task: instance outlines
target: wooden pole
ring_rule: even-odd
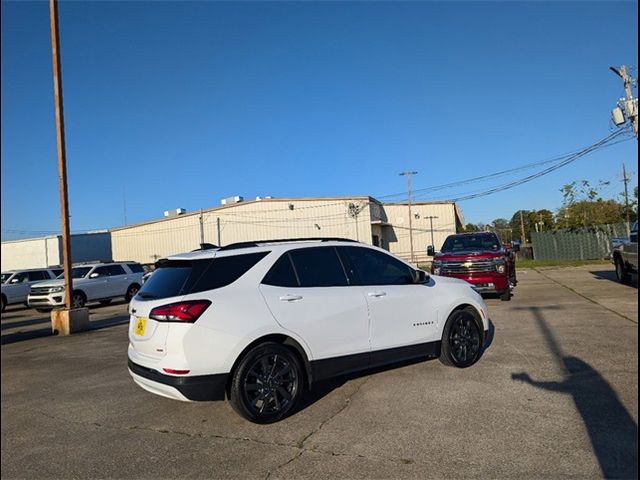
[[[58,169],[62,238],[62,245],[65,286],[65,307],[70,310],[72,306],[72,291],[70,237],[68,195],[67,188],[66,156],[64,126],[64,118],[62,98],[62,82],[58,24],[58,0],[50,0],[49,4],[50,10],[51,41],[52,53],[53,79],[55,111]]]

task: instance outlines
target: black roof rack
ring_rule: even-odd
[[[219,248],[220,251],[239,249],[246,248],[257,247],[261,244],[270,243],[284,243],[288,242],[311,241],[318,241],[322,242],[333,241],[341,241],[359,243],[355,240],[346,238],[334,237],[306,237],[302,238],[289,238],[279,239],[261,240],[241,242],[233,243]]]

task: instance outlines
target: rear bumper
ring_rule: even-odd
[[[228,374],[219,374],[192,376],[174,376],[164,374],[154,369],[144,367],[129,360],[128,365],[129,371],[136,383],[144,389],[153,393],[173,399],[185,401],[202,401],[223,400],[225,399]]]

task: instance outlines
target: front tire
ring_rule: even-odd
[[[235,370],[230,388],[230,402],[235,411],[249,421],[261,424],[272,423],[283,419],[292,409],[299,400],[303,386],[303,373],[300,361],[294,353],[283,345],[273,342],[268,342],[257,346],[248,352],[242,359]]]
[[[72,308],[76,309],[77,308],[82,308],[85,306],[86,302],[86,297],[83,292],[78,291],[74,291],[72,294]]]
[[[440,361],[447,366],[453,366],[459,368],[466,368],[476,363],[480,358],[483,352],[482,339],[482,331],[474,314],[468,309],[454,311],[450,316],[445,326],[442,339]]]
[[[631,276],[626,267],[622,258],[616,256],[615,262],[616,276],[619,282],[625,285],[631,283]]]

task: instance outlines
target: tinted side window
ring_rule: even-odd
[[[350,267],[353,271],[354,277],[356,282],[361,285],[404,285],[413,283],[413,272],[411,268],[402,262],[388,255],[369,248],[355,247],[340,247],[340,252],[348,257]]]
[[[29,272],[22,272],[17,274],[12,278],[11,283],[24,283],[29,281]]]
[[[28,273],[28,278],[30,282],[36,281],[40,281],[44,280],[49,279],[49,274],[45,271],[33,271]]]
[[[190,289],[188,293],[194,293],[223,287],[229,285],[237,280],[266,256],[269,252],[260,252],[249,254],[228,256],[228,257],[215,258],[210,264],[209,268],[198,278]]]
[[[103,266],[101,267],[97,267],[91,272],[91,276],[92,275],[96,273],[101,277],[109,276],[109,267],[107,266]]]
[[[127,264],[132,273],[143,273],[144,271],[143,267],[139,264]]]
[[[299,285],[288,253],[285,253],[276,261],[262,281],[263,284],[282,287],[298,287]]]
[[[347,286],[348,284],[344,270],[334,247],[316,247],[314,248],[308,248],[292,250],[289,253],[299,280],[301,287],[314,287]]]
[[[108,268],[108,272],[110,276],[122,275],[126,274],[126,273],[121,265],[111,265],[106,268]]]
[[[56,277],[63,273],[64,270],[62,269],[53,269],[52,271],[55,277]]]

